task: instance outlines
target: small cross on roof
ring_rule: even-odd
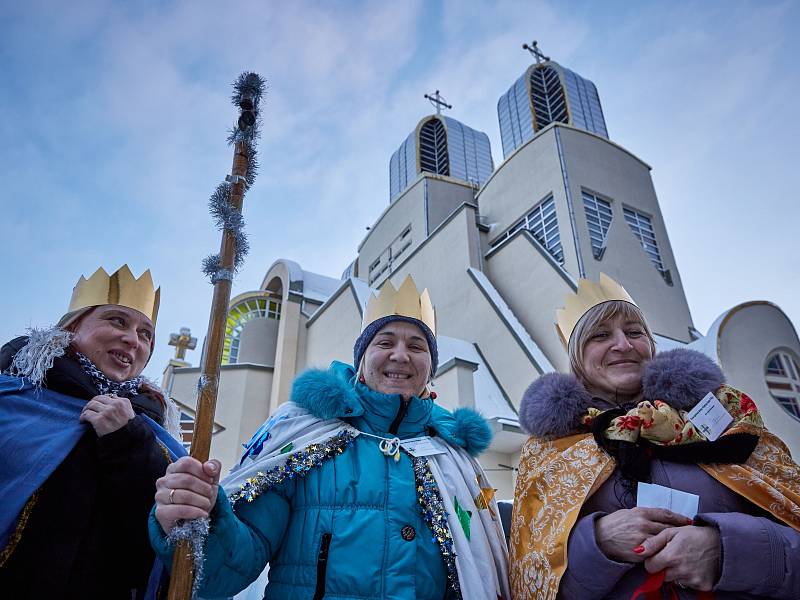
[[[537,64],[538,64],[544,61],[550,61],[550,57],[546,56],[539,50],[537,41],[533,40],[531,44],[523,43],[522,48],[529,51],[535,58]]]
[[[170,334],[169,346],[176,346],[175,359],[179,360],[184,360],[187,349],[192,350],[196,348],[197,339],[191,336],[191,330],[185,327],[180,329],[178,334],[174,333]]]
[[[452,105],[446,103],[443,97],[441,97],[439,90],[436,90],[434,95],[425,94],[424,98],[428,99],[436,108],[436,113],[437,115],[441,114],[442,107],[449,109],[453,109]]]

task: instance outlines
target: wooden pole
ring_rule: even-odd
[[[228,307],[231,294],[232,282],[230,278],[221,278],[214,283],[214,287],[205,352],[202,363],[196,417],[190,455],[201,462],[208,461],[218,390],[219,377]],[[182,541],[177,544],[173,559],[168,600],[190,600],[192,590],[194,565],[191,556],[191,548],[188,541]],[[241,213],[248,165],[248,145],[243,142],[236,142],[231,177],[232,182],[229,200],[231,207]],[[224,228],[220,253],[222,269],[232,274],[234,270],[235,252],[234,235],[228,230]]]

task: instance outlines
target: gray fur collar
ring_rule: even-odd
[[[558,438],[573,434],[583,430],[581,419],[589,407],[598,404],[573,374],[550,373],[542,376],[532,383],[524,395],[521,404],[519,417],[522,428],[535,437]],[[726,381],[718,365],[706,355],[690,349],[676,349],[658,354],[646,365],[643,380],[644,397],[648,399],[659,399],[678,409],[689,410],[709,392],[716,389]]]
[[[55,360],[65,355],[73,336],[73,334],[56,326],[46,329],[29,328],[27,344],[16,353],[8,371],[15,376],[25,377],[37,386],[42,386],[47,371],[52,368]]]

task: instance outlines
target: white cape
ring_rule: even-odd
[[[496,502],[493,497],[486,508],[480,509],[474,504],[481,493],[480,481],[486,481],[484,473],[478,462],[461,448],[452,446],[437,436],[430,440],[439,453],[426,457],[444,503],[449,527],[454,544],[457,568],[462,597],[466,600],[511,600],[508,582],[508,552]],[[345,431],[356,438],[361,432],[340,419],[322,420],[293,402],[288,402],[280,406],[253,438],[269,433],[261,451],[255,458],[246,457],[221,483],[232,502],[239,501],[242,490],[252,478],[284,465],[291,456],[312,444],[322,444]],[[237,600],[262,600],[268,579],[268,564],[258,579],[233,598]],[[456,513],[454,502],[456,498],[463,509],[471,512],[469,540]],[[263,494],[269,488],[258,490]]]

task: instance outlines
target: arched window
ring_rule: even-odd
[[[419,141],[420,169],[423,171],[439,175],[450,176],[450,169],[449,162],[446,130],[442,122],[439,118],[431,118],[420,128]]]
[[[557,71],[549,66],[542,66],[532,70],[530,77],[531,95],[531,101],[534,111],[534,130],[539,131],[551,123],[556,122],[569,123],[566,97]]]
[[[788,350],[779,350],[770,355],[765,366],[765,377],[767,386],[772,396],[782,408],[796,419],[800,420],[800,366],[800,361],[794,353]]]
[[[259,318],[269,318],[279,320],[281,308],[281,297],[268,291],[264,291],[252,296],[245,297],[231,307],[227,317],[222,359],[222,364],[236,364],[238,360],[240,342],[242,330],[248,321]]]

